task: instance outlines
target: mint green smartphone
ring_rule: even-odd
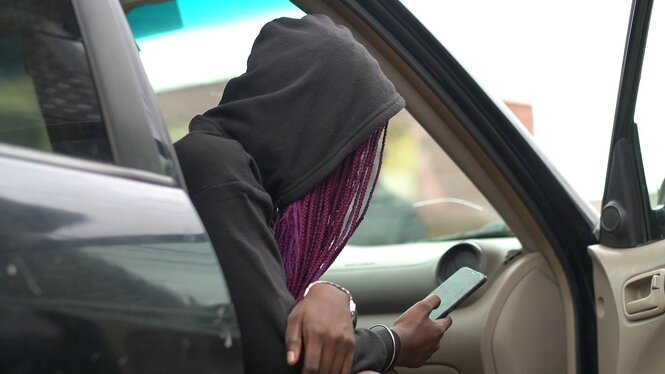
[[[441,300],[441,305],[431,312],[429,317],[433,320],[445,317],[464,300],[481,286],[487,279],[486,275],[466,267],[462,267],[430,293],[438,296]]]

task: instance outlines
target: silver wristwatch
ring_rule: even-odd
[[[355,302],[353,300],[352,294],[345,288],[337,284],[332,282],[319,280],[311,283],[305,290],[303,297],[307,295],[311,288],[313,286],[317,284],[327,284],[332,286],[338,289],[343,292],[348,296],[349,302],[349,308],[354,328],[356,327],[357,321],[357,311]]]

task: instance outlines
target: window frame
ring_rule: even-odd
[[[184,189],[185,185],[164,121],[153,91],[138,56],[138,51],[132,53],[136,46],[119,1],[115,0],[88,1],[84,0],[71,0],[85,48],[109,141],[116,165],[101,165],[95,162],[81,162],[67,161],[67,165],[100,173],[110,174],[149,181],[155,183],[178,186]],[[61,157],[49,158],[49,162],[62,162]],[[170,163],[170,167],[165,166],[163,159]]]
[[[638,1],[633,1],[628,31],[614,121],[600,222],[600,244],[614,248],[631,248],[654,239],[660,234],[656,224],[659,220],[658,212],[651,209],[641,156],[638,130],[634,120],[634,116],[638,94],[642,66],[647,40],[653,0]]]

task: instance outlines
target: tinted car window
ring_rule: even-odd
[[[0,142],[99,161],[112,162],[113,158],[84,47],[71,4],[68,0],[50,1],[0,0]]]

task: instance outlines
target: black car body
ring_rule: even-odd
[[[186,193],[158,107],[135,51],[136,47],[119,4],[113,1],[2,1],[0,21],[3,60],[0,80],[5,100],[13,93],[20,101],[3,107],[0,153],[1,215],[0,234],[0,373],[71,372],[241,372],[239,332],[221,270],[200,221]]]
[[[0,368],[0,372],[242,372],[240,336],[221,268],[188,196],[156,97],[144,71],[125,14],[161,1],[73,0],[24,1],[0,0]],[[407,373],[660,373],[665,364],[661,351],[665,329],[665,272],[662,199],[649,201],[634,115],[653,1],[633,2],[601,212],[597,214],[565,182],[503,106],[490,98],[444,47],[399,1],[293,0],[306,13],[324,13],[350,29],[378,61],[407,101],[407,108],[439,148],[445,151],[502,218],[477,230],[412,241],[347,248],[325,276],[352,290],[360,311],[359,324],[388,323],[462,265],[486,272],[488,283],[452,314],[455,323],[428,364]],[[459,200],[446,198],[433,203],[460,204]],[[174,2],[155,13],[177,10]],[[400,200],[390,202],[411,213]]]

